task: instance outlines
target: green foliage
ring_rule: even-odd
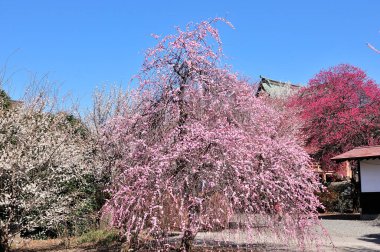
[[[102,190],[99,186],[99,181],[95,178],[93,174],[87,174],[80,180],[72,180],[68,183],[62,185],[66,193],[72,194],[75,193],[76,197],[77,206],[76,211],[74,211],[67,225],[68,231],[70,235],[80,235],[84,233],[97,226],[98,218],[99,217],[98,212],[104,204],[105,200],[103,195]]]
[[[327,190],[318,194],[319,199],[325,208],[325,211],[330,212],[336,212],[345,213],[353,211],[354,203],[354,185],[349,182],[346,181],[342,182],[335,182],[331,183],[327,186]]]
[[[74,128],[75,128],[75,134],[79,134],[81,137],[85,139],[89,135],[89,131],[87,127],[85,126],[81,120],[77,118],[73,115],[72,116],[71,114],[66,116],[66,120],[70,123],[68,124]]]
[[[11,100],[7,93],[4,90],[0,89],[0,110],[6,110],[10,108],[11,104]]]
[[[79,244],[86,243],[95,243],[99,244],[106,245],[110,244],[119,240],[120,236],[116,230],[107,230],[102,229],[98,230],[92,230],[86,233],[85,233],[78,238],[77,241]]]
[[[325,211],[328,212],[335,212],[335,210],[338,205],[339,197],[339,193],[334,191],[324,191],[326,192],[321,192],[317,194],[320,201],[325,208]]]

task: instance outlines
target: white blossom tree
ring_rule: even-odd
[[[66,225],[73,217],[73,213],[89,202],[87,196],[82,189],[88,185],[87,176],[96,176],[96,169],[98,162],[95,142],[84,125],[78,120],[73,117],[69,111],[58,111],[56,101],[43,92],[36,92],[34,96],[20,106],[1,110],[0,115],[0,224],[1,246],[4,251],[8,251],[12,236],[25,229],[31,229],[42,226],[46,229],[55,229],[60,226]]]

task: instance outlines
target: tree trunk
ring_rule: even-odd
[[[175,69],[176,73],[182,78],[180,85],[179,94],[179,98],[178,102],[179,106],[179,118],[178,122],[179,130],[179,141],[182,141],[183,136],[186,134],[184,127],[188,117],[185,106],[185,102],[184,98],[186,89],[185,88],[185,84],[186,84],[189,72],[188,71],[187,66],[184,62],[180,68]],[[191,227],[194,221],[194,213],[192,212],[194,207],[190,207],[188,212],[189,217],[187,225],[187,230],[185,230],[182,238],[180,247],[179,247],[178,251],[183,252],[190,252],[192,249],[192,245],[195,238],[195,234],[191,231]],[[190,190],[189,186],[185,180],[184,185],[184,195],[183,195],[186,207],[192,205],[189,201],[190,194]],[[177,162],[177,167],[179,171],[180,171],[186,168],[187,162],[180,158]]]
[[[191,252],[192,248],[192,245],[195,237],[193,233],[189,230],[186,230],[184,233],[184,234],[181,241],[181,245],[179,249],[180,252]]]
[[[8,235],[6,231],[2,229],[0,231],[0,252],[8,252],[10,250],[8,242]]]
[[[132,251],[138,251],[139,247],[139,238],[138,240],[139,233],[137,232],[133,232],[131,235],[130,244],[129,249]]]

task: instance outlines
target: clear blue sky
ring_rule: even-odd
[[[66,0],[62,1],[38,0],[0,0],[0,65],[7,64],[9,74],[13,74],[13,87],[10,91],[13,97],[17,99],[31,74],[43,75],[48,73],[50,79],[59,83],[63,92],[70,92],[88,105],[92,90],[103,83],[122,83],[126,86],[132,75],[138,71],[143,59],[145,49],[154,45],[155,40],[150,37],[151,33],[166,35],[175,32],[174,26],[182,26],[191,21],[197,22],[218,16],[228,18],[237,29],[232,30],[225,26],[219,26],[229,64],[237,71],[253,80],[257,80],[260,74],[278,80],[305,83],[320,70],[341,63],[353,64],[365,70],[369,76],[380,82],[380,55],[367,48],[366,41],[380,47],[380,0],[345,0],[283,1],[279,0],[251,1],[209,1],[205,0],[179,1],[134,1]]]

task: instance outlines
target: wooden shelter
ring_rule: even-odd
[[[360,192],[359,192],[361,212],[362,215],[380,215],[380,145],[377,146],[372,146],[358,147],[339,155],[332,158],[333,161],[340,162],[354,160],[358,161],[359,187]]]

